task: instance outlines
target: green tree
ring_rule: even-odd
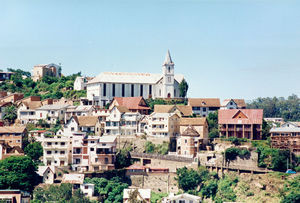
[[[10,123],[13,123],[17,117],[17,111],[15,106],[11,105],[12,106],[5,107],[4,112],[4,120],[6,120]]]
[[[36,142],[29,144],[25,147],[24,151],[26,155],[33,159],[34,161],[38,161],[41,156],[43,156],[43,148],[40,142]]]
[[[151,143],[153,142],[147,141],[145,144],[145,152],[148,153],[154,153],[155,151],[155,144]]]
[[[179,86],[179,96],[182,97],[186,97],[187,96],[187,92],[189,87],[187,82],[186,82],[184,78],[180,83]]]
[[[207,119],[209,134],[209,138],[211,139],[219,137],[218,122],[218,112],[216,111],[217,112],[212,112],[208,114]]]
[[[124,149],[122,150],[120,150],[116,155],[115,167],[116,169],[120,169],[130,166],[132,163],[130,153],[128,150]]]
[[[236,197],[237,197],[233,189],[236,185],[238,181],[238,179],[236,176],[234,177],[225,176],[224,178],[219,180],[218,185],[218,190],[216,194],[215,201],[217,203],[221,203],[225,201],[229,201],[228,202],[232,201],[236,201]]]
[[[41,179],[36,172],[37,171],[37,167],[30,157],[24,156],[12,156],[0,161],[0,188],[3,189],[19,189],[31,192],[34,188],[34,186],[38,184],[41,180]]]
[[[177,176],[175,179],[178,183],[180,189],[182,189],[186,192],[190,190],[193,190],[197,188],[197,187],[202,181],[200,174],[196,171],[192,169],[188,169],[185,167],[181,168],[178,168],[176,172]]]

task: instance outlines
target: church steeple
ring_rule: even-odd
[[[170,55],[170,51],[168,50],[164,61],[163,65],[173,65],[174,64],[172,60]]]

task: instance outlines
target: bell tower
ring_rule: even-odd
[[[174,63],[170,55],[170,51],[168,50],[162,67],[163,75],[163,98],[174,98]]]

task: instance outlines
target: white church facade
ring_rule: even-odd
[[[183,75],[179,74],[174,74],[174,63],[171,58],[169,50],[164,61],[162,68],[162,74],[140,73],[112,72],[104,72],[100,74],[96,77],[87,83],[87,100],[88,104],[100,106],[104,106],[113,100],[114,97],[136,97],[141,96],[146,99],[151,98],[180,98],[179,86],[180,82],[184,79]]]

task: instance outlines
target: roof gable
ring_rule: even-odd
[[[237,119],[244,118],[248,118],[243,112],[239,110],[240,111],[235,112],[237,113],[232,117],[234,119],[239,118]]]

